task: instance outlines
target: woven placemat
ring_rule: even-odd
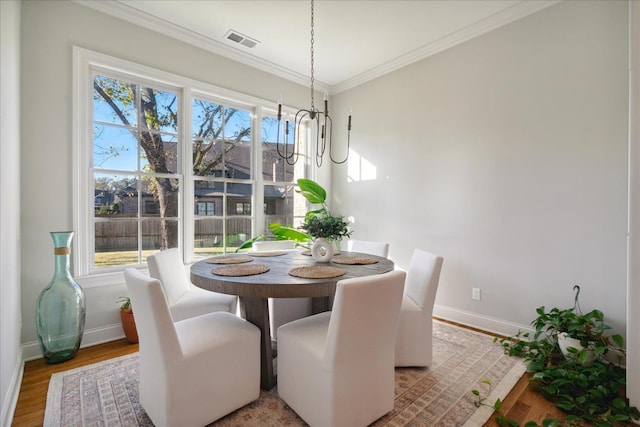
[[[306,266],[304,267],[296,267],[289,270],[289,275],[296,277],[312,279],[317,279],[332,278],[342,276],[347,272],[344,270],[339,268],[328,266]]]
[[[239,264],[253,261],[251,257],[244,255],[220,255],[207,260],[207,263],[212,264]]]
[[[370,257],[358,256],[350,256],[347,255],[333,258],[332,258],[331,262],[338,264],[357,265],[362,265],[373,264],[378,263],[378,260]]]
[[[220,267],[216,268],[211,271],[213,274],[221,276],[247,276],[261,274],[269,271],[271,269],[267,266],[262,264],[251,264],[249,265],[233,265]]]
[[[286,255],[284,254],[289,253],[286,251],[257,251],[253,252],[248,252],[248,256],[249,255],[253,257],[268,257]]]

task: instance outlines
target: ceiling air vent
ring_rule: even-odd
[[[225,39],[229,40],[242,45],[248,48],[254,48],[260,42],[256,40],[242,34],[234,30],[229,30],[225,36]]]

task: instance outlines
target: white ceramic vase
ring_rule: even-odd
[[[334,253],[334,248],[332,244],[325,238],[317,238],[314,242],[311,251],[313,259],[317,262],[321,262],[326,263],[330,261]]]
[[[558,344],[563,354],[567,360],[571,360],[571,358],[575,357],[575,353],[570,353],[567,348],[572,347],[581,352],[584,348],[579,340],[568,336],[567,332],[562,332],[558,334]],[[593,362],[595,360],[595,356],[593,350],[589,348],[586,348],[587,358],[583,364],[585,366],[590,366]]]

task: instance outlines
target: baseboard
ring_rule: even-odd
[[[16,359],[16,363],[4,402],[2,402],[2,418],[0,421],[0,425],[8,427],[12,425],[12,423],[20,391],[24,369],[24,362],[21,351],[19,349],[18,356]]]
[[[125,337],[121,324],[118,323],[98,328],[88,329],[84,331],[81,344],[81,348],[88,347],[120,339]],[[42,357],[42,355],[38,341],[34,341],[22,344],[22,350],[23,360],[26,361],[37,359]]]
[[[482,315],[436,304],[433,311],[434,316],[495,334],[506,336],[514,336],[518,331],[533,332],[533,329],[528,325],[524,325],[506,321],[502,319]]]

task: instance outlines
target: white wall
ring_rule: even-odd
[[[538,305],[569,306],[572,302],[571,286],[582,284],[581,308],[601,308],[617,331],[625,330],[627,116],[627,2],[564,2],[333,98],[333,111],[345,111],[352,105],[354,113],[353,149],[364,163],[376,168],[376,180],[369,180],[371,167],[358,177],[344,166],[334,168],[332,202],[334,211],[354,217],[355,238],[388,240],[391,244],[391,256],[405,267],[415,246],[444,254],[445,264],[437,302],[440,313],[496,330],[528,325]],[[24,3],[22,70],[23,110],[29,114],[22,126],[22,255],[31,261],[22,267],[24,325],[22,343],[35,343],[35,299],[53,274],[49,231],[71,227],[71,46],[77,45],[267,99],[276,99],[281,92],[299,106],[307,105],[307,89],[66,1]],[[119,323],[115,301],[125,288],[120,281],[112,286],[87,289],[87,331],[96,335]],[[483,289],[480,303],[470,299],[472,286]],[[343,127],[340,116],[334,118],[337,130]]]
[[[351,104],[353,111],[352,149],[363,162],[362,175],[354,166],[333,167],[333,204],[336,212],[354,217],[355,238],[390,242],[390,257],[406,268],[413,249],[418,247],[444,255],[444,261],[435,314],[507,334],[530,323],[538,306],[573,306],[573,285],[581,284],[581,310],[600,309],[617,332],[626,333],[626,265],[628,81],[628,2],[564,2],[334,97],[334,112]],[[471,300],[471,288],[481,288],[482,301]]]
[[[22,367],[22,354],[20,350],[21,311],[20,306],[20,185],[19,151],[20,139],[20,25],[21,1],[0,1],[0,40],[1,44],[0,59],[0,238],[0,400],[1,409],[0,425],[10,425],[20,386]]]
[[[23,108],[22,133],[22,258],[30,260],[22,266],[22,310],[24,314],[22,341],[25,346],[25,357],[39,356],[35,326],[35,312],[36,298],[50,280],[53,273],[53,245],[48,232],[72,228],[72,104],[72,46],[78,46],[170,72],[264,99],[276,101],[280,93],[285,96],[288,104],[301,106],[307,103],[309,89],[183,43],[68,1],[31,1],[23,3],[22,32],[22,96]],[[87,308],[86,327],[82,345],[112,339],[115,333],[122,335],[116,300],[126,292],[123,279],[119,278],[110,286],[85,289]]]

